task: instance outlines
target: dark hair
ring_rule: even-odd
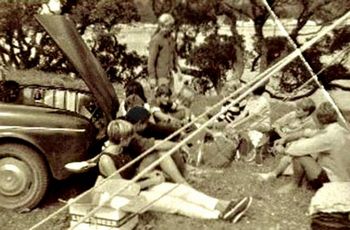
[[[7,80],[1,83],[1,101],[8,102],[16,102],[18,99],[20,92],[20,86],[18,82],[11,80]]]
[[[162,85],[157,88],[155,96],[158,97],[162,95],[171,96],[172,94],[172,92],[169,86],[162,84],[164,85]]]
[[[125,116],[125,119],[130,122],[130,123],[135,124],[139,122],[144,123],[142,122],[147,122],[150,117],[150,114],[148,110],[143,107],[139,106],[135,106],[129,110]]]
[[[127,111],[132,108],[138,106],[143,107],[144,103],[145,103],[144,100],[141,99],[138,95],[134,94],[133,94],[129,96],[125,99],[125,101],[124,105],[125,111]]]
[[[129,96],[135,94],[141,98],[145,102],[147,102],[147,99],[145,95],[143,86],[138,81],[132,80],[125,85],[125,93],[127,98]]]
[[[310,98],[305,98],[300,101],[299,101],[296,103],[298,107],[302,109],[303,111],[308,112],[308,116],[309,115],[313,112],[315,111],[316,107],[314,100],[313,100]]]
[[[261,96],[265,91],[265,85],[261,86],[260,86],[252,91],[252,92],[254,95],[258,95]]]
[[[316,116],[318,120],[321,124],[329,124],[337,121],[337,113],[336,111],[330,102],[324,102],[320,104],[316,110]]]

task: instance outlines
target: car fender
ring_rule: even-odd
[[[44,149],[29,135],[22,134],[14,132],[1,132],[0,135],[0,144],[9,143],[17,143],[23,144],[34,149],[40,154],[47,164],[50,169],[50,173],[56,178],[60,178],[60,176],[56,175],[55,172],[55,168],[53,167],[54,163],[54,160],[50,154],[46,153]]]

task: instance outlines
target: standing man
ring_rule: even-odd
[[[172,33],[175,21],[173,17],[169,14],[166,13],[161,15],[158,19],[158,27],[154,35],[152,36],[149,47],[148,72],[150,79],[150,83],[153,88],[164,84],[168,86],[174,93],[174,74],[177,70],[177,66],[176,43]]]

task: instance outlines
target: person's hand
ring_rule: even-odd
[[[283,138],[279,138],[281,139],[276,140],[274,144],[275,147],[275,145],[279,145],[283,146],[286,142],[287,141]]]
[[[304,136],[307,137],[312,137],[318,133],[318,130],[314,129],[312,129],[308,128],[304,130]]]
[[[275,145],[274,148],[274,152],[277,154],[275,155],[284,154],[285,150],[285,148],[281,145]]]
[[[152,89],[156,88],[157,84],[157,82],[155,78],[150,78],[149,81],[150,86]]]

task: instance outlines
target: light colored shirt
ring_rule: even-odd
[[[256,117],[257,118],[251,120],[250,128],[258,130],[265,131],[271,130],[270,129],[271,125],[271,121],[270,114],[271,114],[269,101],[266,97],[262,96],[258,96],[260,97],[251,97],[247,102],[247,104],[245,108],[248,112],[248,116],[255,115]]]
[[[315,135],[309,138],[302,138],[298,140],[291,143],[286,149],[286,153],[292,156],[297,156],[312,155],[316,153],[316,158],[321,167],[325,170],[331,182],[332,181],[350,181],[350,131],[341,126],[337,123],[330,124],[324,129],[320,131]]]
[[[272,124],[272,127],[277,128],[279,127],[281,131],[285,134],[301,130],[301,129],[310,128],[315,129],[317,126],[312,117],[313,116],[309,116],[305,118],[299,118],[296,111],[291,111],[293,112],[288,113],[277,120]]]

